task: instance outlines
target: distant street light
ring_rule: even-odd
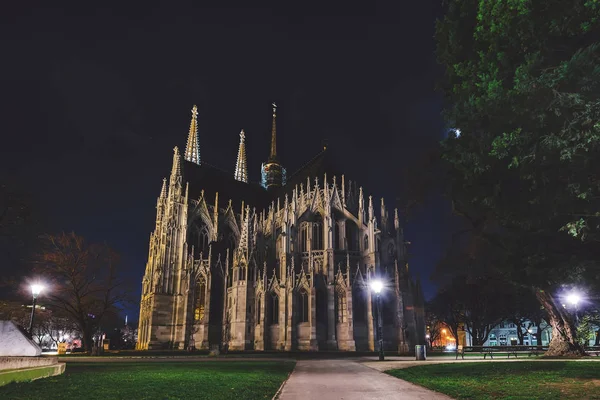
[[[34,320],[36,305],[37,298],[43,289],[43,286],[38,284],[34,284],[30,286],[33,298],[33,302],[31,316],[30,320],[29,333],[30,336],[33,337],[33,328]]]
[[[376,297],[378,320],[378,330],[379,352],[379,361],[384,361],[383,341],[382,332],[382,327],[381,304],[381,292],[383,289],[383,282],[379,280],[373,280],[371,283],[371,289],[376,293]]]

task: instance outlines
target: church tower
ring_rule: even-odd
[[[262,180],[262,186],[268,190],[272,190],[285,185],[286,176],[285,178],[286,171],[278,161],[276,146],[276,113],[277,105],[273,102],[272,124],[271,141],[270,154],[267,162],[262,164],[261,170]]]
[[[183,348],[184,336],[184,327],[181,321],[181,288],[187,233],[188,211],[188,184],[184,185],[182,181],[181,163],[179,150],[176,146],[174,149],[172,170],[168,181],[164,178],[160,195],[157,201],[157,213],[155,229],[150,238],[149,255],[143,280],[141,304],[138,334],[138,349],[147,349],[160,348],[164,342],[172,342],[174,346]]]

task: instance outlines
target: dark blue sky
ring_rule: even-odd
[[[441,7],[433,0],[414,2],[366,2],[359,7],[347,1],[341,5],[297,8],[267,8],[223,9],[195,7],[175,8],[146,3],[144,7],[95,8],[83,3],[80,9],[21,5],[1,14],[0,30],[2,102],[0,112],[3,134],[0,166],[38,198],[40,211],[46,216],[48,231],[73,230],[93,241],[107,241],[123,255],[123,274],[139,283],[144,270],[149,236],[154,224],[155,203],[163,177],[169,173],[173,146],[185,146],[192,104],[198,104],[201,157],[207,162],[233,172],[241,127],[246,130],[250,178],[258,181],[260,164],[269,155],[270,105],[273,100],[279,104],[278,148],[283,164],[293,172],[320,150],[323,138],[346,156],[339,167],[377,199],[383,195],[391,207],[402,188],[401,173],[442,139],[441,96],[433,90],[439,71],[434,55],[433,26]],[[412,242],[410,268],[421,275],[428,297],[436,290],[428,278],[448,243],[452,223],[448,203],[439,196],[432,196],[406,226],[406,239]]]

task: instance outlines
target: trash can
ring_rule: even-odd
[[[426,346],[424,345],[417,345],[416,344],[415,349],[416,360],[426,360]]]

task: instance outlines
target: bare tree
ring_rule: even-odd
[[[105,245],[90,245],[81,237],[73,233],[67,234],[63,233],[58,235],[43,235],[43,250],[40,255],[37,271],[46,277],[52,286],[47,290],[46,298],[53,308],[62,312],[74,321],[82,335],[83,345],[86,351],[91,351],[93,343],[92,338],[103,318],[112,313],[116,313],[120,304],[126,300],[122,288],[122,283],[117,276],[117,267],[118,257],[114,251]]]

